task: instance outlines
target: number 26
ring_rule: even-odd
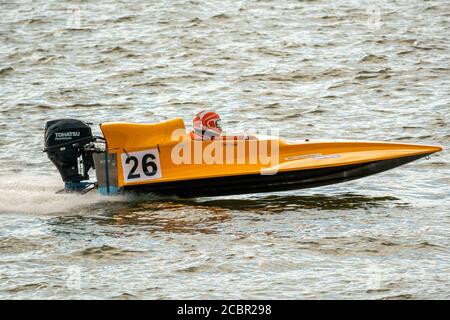
[[[153,160],[157,159],[155,158],[154,154],[145,154],[142,159],[142,169],[143,173],[147,176],[153,176],[157,173],[158,169],[157,165],[156,164]],[[139,161],[137,157],[133,156],[129,156],[126,160],[126,165],[133,161],[133,165],[129,173],[127,178],[130,179],[135,179],[140,178],[141,175],[139,173],[135,173],[139,165]],[[150,166],[151,170],[149,172],[149,168]]]

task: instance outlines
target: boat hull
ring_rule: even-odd
[[[127,191],[153,193],[168,195],[175,195],[181,197],[201,197],[270,192],[319,187],[344,182],[361,178],[375,174],[398,167],[426,156],[429,154],[421,154],[419,155],[408,156],[384,160],[376,161],[340,166],[301,170],[285,171],[270,175],[252,174],[210,178],[195,179],[173,182],[155,183],[147,185],[139,185],[127,186],[122,190]]]

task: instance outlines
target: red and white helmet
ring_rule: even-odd
[[[220,136],[222,132],[221,121],[220,117],[217,113],[210,111],[202,111],[197,114],[193,120],[193,126],[195,134],[205,139],[216,137]]]

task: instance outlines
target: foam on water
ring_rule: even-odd
[[[21,174],[12,176],[0,176],[0,213],[16,213],[39,214],[70,213],[74,212],[81,213],[83,208],[102,202],[124,200],[120,197],[109,197],[103,196],[94,191],[84,194],[62,193],[55,193],[63,187],[61,179],[57,176],[43,176],[35,174]]]

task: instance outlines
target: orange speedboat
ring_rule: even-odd
[[[394,168],[442,150],[440,146],[429,146],[410,144],[382,142],[322,141],[308,140],[292,143],[278,137],[262,136],[230,136],[208,141],[193,140],[186,130],[182,119],[178,118],[154,124],[111,122],[99,124],[104,137],[94,137],[89,126],[84,122],[73,119],[61,119],[47,122],[45,130],[45,151],[59,170],[65,184],[65,190],[85,192],[94,188],[105,194],[130,191],[141,192],[151,192],[188,197],[213,196],[289,190],[316,187],[357,179]],[[89,181],[88,171],[95,167],[96,182]]]

